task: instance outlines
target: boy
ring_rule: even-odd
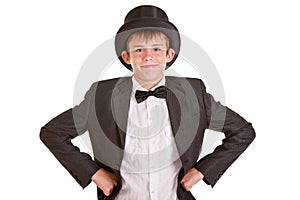
[[[133,71],[133,76],[101,81],[93,84],[87,93],[83,102],[53,119],[42,128],[40,136],[42,140],[56,157],[83,188],[93,181],[98,187],[98,199],[182,199],[186,200],[194,198],[190,192],[192,187],[201,180],[213,186],[224,172],[247,147],[255,137],[255,133],[250,123],[228,108],[215,101],[206,91],[202,80],[196,79],[163,76],[165,69],[171,66],[177,58],[180,48],[180,36],[176,27],[171,23],[163,10],[153,6],[140,6],[130,11],[125,18],[125,23],[119,30],[115,39],[115,44],[117,55],[124,66]],[[201,148],[204,132],[207,128],[224,132],[225,136],[222,145],[218,146],[214,152],[197,161]],[[94,160],[87,154],[80,152],[78,148],[72,145],[71,139],[85,132],[89,131],[94,154]]]

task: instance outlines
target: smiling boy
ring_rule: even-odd
[[[153,87],[163,78],[165,69],[168,62],[169,62],[173,59],[175,55],[175,51],[171,48],[169,48],[169,41],[166,35],[161,32],[149,31],[140,31],[133,34],[128,38],[127,45],[127,50],[122,51],[122,58],[126,63],[132,67],[134,77],[141,86],[149,91]]]
[[[177,58],[180,48],[180,36],[176,27],[171,23],[163,10],[153,6],[140,6],[130,11],[125,18],[125,23],[118,31],[115,41],[116,52],[122,64],[128,69],[133,71],[133,76],[101,81],[93,84],[87,93],[83,102],[61,114],[42,127],[40,137],[45,144],[82,187],[86,187],[92,180],[98,187],[98,199],[154,199],[159,200],[163,199],[174,200],[179,199],[186,200],[195,199],[190,191],[195,184],[202,180],[213,187],[225,171],[242,153],[255,138],[255,133],[252,125],[232,110],[215,101],[213,97],[207,93],[203,82],[199,79],[168,77],[164,75],[165,69],[171,66]],[[212,153],[198,160],[206,128],[223,132],[225,136],[223,143],[216,148]],[[82,152],[71,143],[71,139],[87,131],[90,136],[94,154],[94,159]]]

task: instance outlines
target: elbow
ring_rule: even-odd
[[[249,125],[243,129],[242,129],[240,137],[241,140],[240,140],[244,147],[245,145],[246,149],[254,140],[256,137],[256,133],[254,129],[250,123],[249,124]]]
[[[256,137],[256,133],[251,123],[250,122],[249,136],[251,139],[251,143]]]
[[[42,127],[40,131],[39,137],[42,142],[45,143],[46,139],[46,130],[45,132],[44,127]]]
[[[49,139],[48,134],[49,136],[47,129],[44,127],[42,127],[40,131],[39,137],[42,142],[47,146],[47,141],[49,140],[48,137]]]
[[[256,137],[256,133],[254,129],[252,127],[252,135],[251,133],[252,137],[252,142]]]
[[[248,131],[247,137],[248,145],[249,145],[253,142],[256,137],[256,133],[253,127],[251,125],[251,127]]]

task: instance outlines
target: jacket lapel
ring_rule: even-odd
[[[132,91],[132,82],[131,77],[123,77],[125,78],[120,78],[115,86],[114,91],[113,89],[111,100],[112,98],[111,104],[112,102],[112,112],[115,122],[118,127],[121,145],[123,149],[125,145],[125,139],[126,135],[125,134],[127,129],[128,115],[129,108],[130,104],[130,99]]]
[[[170,118],[171,125],[174,137],[175,137],[178,131],[180,125],[181,117],[180,100],[181,102],[184,98],[183,94],[179,89],[180,84],[177,82],[168,77],[166,77],[167,99],[166,97],[166,100],[167,104]]]
[[[172,77],[166,77],[167,97],[167,102],[169,113],[170,120],[174,137],[178,152],[180,156],[184,169],[185,173],[189,168],[190,163],[186,164],[189,160],[186,153],[192,142],[197,132],[198,127],[199,123],[197,122],[200,118],[199,106],[197,96],[195,93],[188,80],[184,78]]]

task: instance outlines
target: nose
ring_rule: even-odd
[[[144,52],[144,60],[147,61],[152,60],[153,56],[152,58],[152,53],[150,49],[145,49]]]

